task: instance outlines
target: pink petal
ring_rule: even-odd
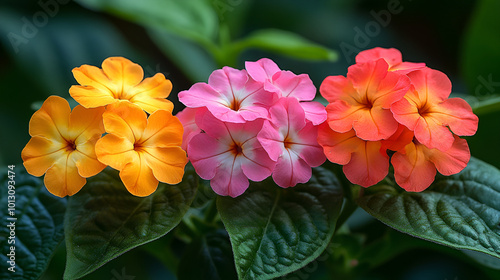
[[[312,101],[308,102],[299,102],[302,107],[305,113],[305,118],[309,121],[311,121],[314,125],[318,125],[324,122],[327,118],[327,113],[324,105],[319,102]]]
[[[276,87],[280,89],[281,96],[286,97],[294,97],[301,101],[310,101],[315,97],[316,93],[316,88],[311,80],[307,74],[296,75],[289,71],[281,71],[279,75],[275,78],[273,76],[273,83]]]
[[[312,171],[310,166],[302,159],[298,155],[293,152],[289,150],[283,154],[278,161],[274,169],[272,177],[276,184],[283,188],[292,187],[299,183],[306,183],[310,179],[312,175]]]
[[[267,81],[271,81],[274,74],[282,70],[270,59],[266,58],[263,58],[255,62],[245,61],[245,68],[250,76],[256,81],[263,83]]]
[[[193,137],[201,132],[201,130],[198,126],[195,121],[195,117],[198,110],[198,109],[193,108],[189,108],[187,107],[181,111],[176,114],[176,117],[180,120],[182,124],[184,129],[182,145],[182,149],[186,151],[187,150],[187,146],[190,141]]]

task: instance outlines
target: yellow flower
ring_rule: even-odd
[[[74,77],[80,85],[74,85],[69,89],[70,94],[78,103],[87,108],[92,108],[106,105],[114,103],[120,100],[127,100],[132,103],[137,105],[150,114],[159,109],[167,110],[172,113],[173,107],[173,103],[166,99],[170,93],[172,86],[171,82],[165,78],[163,74],[158,73],[152,77],[144,79],[144,73],[142,67],[123,57],[111,57],[104,60],[102,64],[102,69],[94,66],[87,65],[83,65],[72,70]]]
[[[120,177],[129,192],[137,196],[148,196],[156,190],[159,181],[171,184],[180,183],[184,174],[184,168],[187,162],[186,152],[180,147],[182,143],[183,128],[181,122],[168,111],[162,110],[157,110],[147,118],[146,114],[139,107],[128,102],[119,102],[108,106],[106,111],[103,115],[104,126],[107,134],[96,143],[96,153],[99,160],[104,163],[120,171]]]
[[[32,137],[21,153],[22,159],[27,172],[35,176],[41,176],[45,174],[44,183],[49,192],[60,197],[77,193],[85,184],[87,178],[95,175],[104,169],[105,165],[99,162],[96,157],[94,148],[97,141],[104,132],[102,120],[103,107],[91,109],[87,109],[79,105],[74,108],[72,112],[68,103],[65,99],[57,96],[50,96],[43,104],[41,108],[33,114],[29,124],[29,132]]]

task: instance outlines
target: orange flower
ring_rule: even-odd
[[[43,104],[41,108],[33,114],[29,124],[29,132],[32,137],[21,153],[22,159],[27,172],[35,176],[41,176],[45,174],[44,183],[49,192],[60,197],[77,193],[85,184],[87,178],[97,174],[106,167],[97,160],[94,149],[94,145],[104,132],[102,121],[103,108],[87,109],[79,105],[71,112],[70,106],[66,100],[57,96],[50,96]]]
[[[452,145],[448,150],[444,151],[436,149],[430,149],[416,140],[410,143],[402,150],[395,153],[391,158],[391,162],[394,167],[394,174],[397,184],[407,191],[419,192],[424,190],[429,187],[434,180],[436,173],[436,169],[443,175],[449,176],[457,173],[465,168],[470,159],[470,152],[466,140],[454,135]]]
[[[478,117],[474,115],[470,106],[466,101],[460,98],[448,98],[451,92],[451,82],[445,74],[439,71],[428,68],[410,72],[408,75],[412,82],[412,86],[404,98],[396,102],[391,106],[391,110],[394,114],[396,120],[407,127],[412,131],[414,131],[415,137],[420,143],[431,149],[437,148],[442,151],[446,151],[451,148],[455,140],[454,135],[465,136],[470,136],[475,134],[478,126]]]
[[[120,177],[130,193],[137,196],[148,196],[156,190],[159,181],[171,184],[179,183],[182,179],[187,159],[185,151],[180,147],[182,143],[183,128],[181,122],[168,111],[162,110],[157,110],[147,118],[146,114],[138,106],[125,102],[119,102],[108,106],[103,118],[105,129],[108,134],[98,141],[96,145],[96,153],[99,160],[104,163],[120,171]]]
[[[165,99],[169,94],[172,88],[171,82],[165,78],[163,74],[158,73],[152,77],[143,80],[144,73],[142,67],[123,57],[111,57],[104,60],[102,64],[102,69],[94,66],[86,65],[72,69],[75,78],[80,85],[73,85],[69,91],[71,96],[79,103],[87,108],[92,108],[111,104],[120,100],[126,100],[137,105],[150,114],[156,110],[161,109],[171,112],[173,108],[173,104],[169,100]]]
[[[333,130],[340,133],[344,133],[354,129],[358,137],[364,140],[373,141],[377,141],[388,138],[395,133],[398,127],[398,123],[395,119],[390,109],[391,104],[401,99],[409,89],[410,85],[410,81],[407,76],[388,71],[388,64],[383,58],[378,60],[349,66],[347,77],[339,76],[330,76],[324,79],[320,87],[320,93],[329,103],[326,108],[328,116],[327,122]]]
[[[329,161],[343,165],[343,170],[346,176],[351,183],[360,185],[364,187],[369,187],[381,181],[388,174],[389,166],[389,158],[386,152],[383,148],[381,141],[366,141],[357,137],[355,131],[351,130],[345,133],[339,133],[332,130],[326,122],[319,126],[318,133],[318,142],[323,148],[325,154]]]

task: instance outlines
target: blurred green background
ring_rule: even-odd
[[[500,168],[500,112],[498,108],[500,89],[500,2],[495,0],[469,1],[465,0],[423,1],[400,0],[310,1],[286,0],[186,0],[182,1],[162,0],[58,0],[1,0],[0,5],[0,79],[2,100],[0,104],[0,165],[21,164],[20,152],[29,139],[28,124],[33,111],[51,94],[69,98],[68,89],[76,83],[70,70],[84,64],[99,66],[108,56],[124,56],[141,65],[147,77],[161,71],[172,81],[174,87],[169,99],[175,103],[175,112],[183,108],[177,99],[177,93],[188,88],[195,82],[206,81],[212,71],[225,65],[243,69],[244,61],[270,57],[283,69],[290,70],[297,74],[308,73],[317,88],[328,75],[345,75],[358,51],[379,46],[399,48],[405,61],[422,62],[447,74],[453,83],[453,94],[467,99],[480,117],[479,133],[468,138],[472,155]],[[393,234],[420,249],[388,258],[389,262],[358,279],[488,279],[499,279],[500,274],[477,265],[465,256],[439,246],[420,242],[380,226],[378,222],[367,218],[358,229],[360,233],[369,229],[382,234]],[[158,260],[144,251],[135,249],[85,279],[119,279],[120,275],[135,275],[137,279],[175,279],[174,275],[163,268]],[[64,248],[60,248],[44,279],[60,279],[64,266]],[[329,279],[328,260],[302,278],[288,279]],[[350,258],[343,256],[329,256],[329,260]],[[356,253],[347,252],[352,258]]]

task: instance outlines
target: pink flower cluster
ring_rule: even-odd
[[[326,120],[326,111],[322,104],[312,101],[316,94],[316,89],[307,74],[297,75],[289,71],[282,70],[270,59],[264,58],[254,62],[246,62],[244,71],[225,66],[215,71],[209,76],[208,83],[196,83],[189,89],[179,93],[179,100],[187,107],[177,115],[184,127],[183,148],[187,151],[189,159],[200,177],[210,181],[211,186],[216,193],[233,197],[241,195],[249,187],[249,180],[260,181],[272,175],[275,183],[284,188],[307,182],[312,174],[311,168],[321,165],[326,159],[323,150],[317,141],[318,125]]]
[[[353,183],[366,187],[376,184],[388,175],[389,161],[393,164],[396,183],[408,191],[423,191],[433,182],[437,171],[444,175],[451,175],[460,172],[467,164],[470,158],[470,153],[466,140],[459,137],[474,135],[478,125],[478,119],[466,102],[459,98],[449,98],[451,91],[451,82],[444,73],[428,68],[422,63],[403,62],[401,53],[395,49],[376,48],[358,53],[356,63],[348,68],[347,76],[328,76],[320,86],[320,93],[329,103],[326,108],[328,117],[327,121],[320,126],[318,140],[329,160],[342,165],[347,178]]]

